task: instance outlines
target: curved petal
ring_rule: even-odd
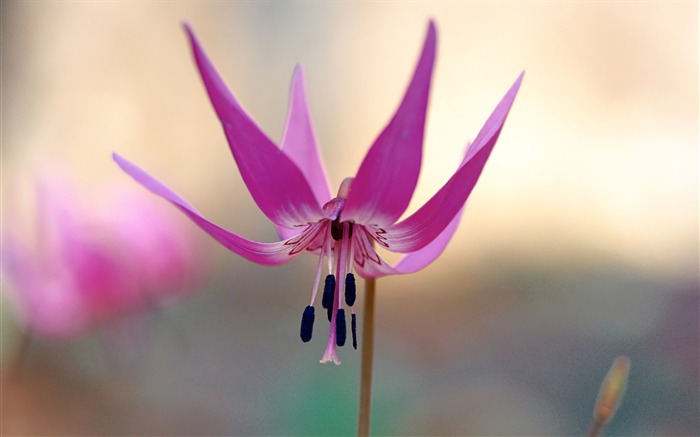
[[[249,260],[262,265],[278,265],[286,263],[296,257],[299,253],[290,253],[291,247],[286,245],[284,241],[273,243],[264,243],[252,241],[220,227],[206,219],[184,200],[161,183],[127,160],[113,152],[113,159],[122,169],[145,188],[169,201],[190,218],[194,223],[228,249]]]
[[[292,80],[290,95],[290,101],[284,130],[281,143],[282,150],[296,165],[309,183],[316,199],[320,206],[326,203],[331,197],[328,179],[320,155],[317,141],[312,124],[305,85],[303,66],[299,65],[295,68]],[[276,225],[277,232],[283,240],[292,237],[300,232],[299,228],[292,229]]]
[[[440,256],[456,231],[464,209],[462,207],[450,222],[434,240],[422,248],[414,252],[409,253],[402,257],[396,264],[392,266],[386,263],[378,254],[375,259],[363,255],[363,250],[367,250],[361,241],[356,242],[358,248],[354,251],[355,255],[355,267],[359,275],[365,278],[374,278],[392,275],[407,274],[416,272],[428,266]]]
[[[396,275],[402,273],[397,270],[388,264],[382,258],[377,255],[377,260],[372,260],[368,258],[364,258],[355,251],[355,258],[354,269],[360,276],[366,279],[384,277],[382,276]]]
[[[343,214],[343,220],[353,220],[357,223],[387,225],[395,222],[407,208],[417,183],[421,162],[425,119],[436,45],[436,31],[434,23],[430,21],[423,49],[415,71],[400,106],[390,122],[375,141],[363,161],[353,182]]]
[[[305,77],[303,67],[299,64],[295,69],[292,80],[287,118],[281,143],[282,150],[296,165],[309,183],[320,207],[331,199],[331,191],[327,175],[321,159],[318,144],[312,123],[305,84]]]
[[[298,235],[303,231],[303,227],[291,228],[280,226],[275,224],[275,227],[280,239],[285,240],[292,238]]]
[[[409,253],[399,260],[394,267],[399,273],[404,274],[416,272],[428,266],[440,256],[455,233],[465,207],[462,207],[450,222],[434,240],[422,248],[414,252]]]
[[[468,150],[464,162],[457,171],[439,191],[415,213],[401,222],[386,228],[385,238],[389,250],[405,253],[418,251],[436,239],[462,207],[475,185],[496,142],[521,83],[524,73],[521,74],[503,98],[491,115]]]
[[[268,218],[277,225],[289,227],[316,221],[322,217],[321,210],[307,181],[302,173],[292,160],[280,150],[261,130],[245,112],[229,91],[202,49],[189,26],[185,25],[185,29],[189,38],[197,66],[212,104],[222,123],[232,153],[237,163],[243,179],[257,205]]]

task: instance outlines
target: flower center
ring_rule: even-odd
[[[347,222],[341,223],[339,218],[336,218],[331,224],[331,235],[334,241],[339,241],[342,239],[343,231],[344,227],[349,227],[349,238],[352,238],[352,230],[353,226],[352,222]]]
[[[347,341],[347,327],[345,310],[340,298],[344,296],[345,304],[351,311],[351,331],[353,348],[357,349],[356,320],[356,315],[354,311],[354,304],[356,300],[356,290],[355,277],[353,273],[354,261],[354,247],[356,243],[353,233],[354,224],[349,221],[342,222],[340,218],[345,201],[351,187],[352,178],[346,178],[341,184],[337,196],[326,203],[323,207],[326,218],[317,224],[319,230],[318,234],[321,240],[318,267],[312,291],[311,303],[306,307],[302,316],[300,335],[303,342],[309,342],[312,338],[315,315],[314,303],[323,267],[323,260],[327,260],[328,272],[325,278],[321,305],[326,311],[330,325],[327,345],[321,363],[332,361],[340,365],[337,352],[337,347],[342,347]]]

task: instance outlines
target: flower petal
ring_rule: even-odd
[[[425,246],[418,250],[407,254],[397,262],[394,267],[399,273],[404,274],[416,272],[426,267],[438,258],[442,253],[456,231],[464,209],[463,206],[449,223],[435,239]]]
[[[412,215],[401,222],[386,228],[385,238],[389,250],[404,253],[418,251],[436,239],[463,206],[476,183],[496,142],[521,83],[524,73],[521,74],[503,98],[491,115],[468,150],[464,162],[453,176],[431,199]]]
[[[294,226],[316,221],[322,217],[321,209],[306,179],[295,163],[270,140],[244,111],[227,88],[202,49],[189,26],[185,24],[185,29],[189,37],[196,63],[213,106],[223,125],[228,142],[243,179],[257,205],[270,220],[278,225],[290,228]]]
[[[360,276],[366,279],[400,274],[400,272],[388,264],[377,254],[373,253],[369,256],[362,251],[367,248],[363,248],[361,242],[357,241],[355,242],[354,257],[354,269]]]
[[[406,209],[412,196],[417,182],[421,164],[425,119],[436,45],[436,31],[434,23],[430,21],[423,49],[412,79],[407,89],[402,102],[392,119],[376,140],[364,159],[353,182],[343,214],[343,220],[353,220],[357,223],[387,225],[394,223]]]
[[[312,123],[309,107],[303,67],[299,64],[295,69],[292,80],[290,95],[290,100],[285,127],[281,143],[282,150],[296,165],[309,183],[319,205],[321,206],[331,199],[331,193],[329,181],[321,159],[318,144]]]
[[[8,231],[4,231],[2,235],[3,244],[0,248],[2,272],[6,279],[9,279],[8,295],[22,311],[27,311],[21,306],[27,306],[27,301],[34,298],[39,267],[37,260],[33,259],[35,254],[33,253],[12,234]],[[21,289],[21,293],[15,291]]]
[[[21,262],[32,267],[23,271],[16,269],[11,265],[4,266],[10,283],[4,290],[4,296],[9,302],[21,324],[27,329],[57,340],[68,340],[76,337],[87,329],[90,322],[90,316],[71,279],[70,275],[64,271],[53,272],[49,274],[41,271],[34,266],[31,258],[25,258]],[[16,264],[18,259],[3,262]]]
[[[391,275],[407,274],[416,272],[428,266],[440,256],[456,231],[458,225],[464,209],[462,207],[450,222],[434,240],[422,248],[414,252],[409,253],[404,256],[393,266],[388,264],[375,252],[368,238],[362,238],[359,234],[355,242],[356,248],[354,251],[355,264],[354,265],[359,275],[365,278],[373,278]],[[372,253],[367,254],[371,249]]]
[[[72,273],[66,264],[64,259],[54,246],[55,241],[38,241],[38,245],[30,248],[13,233],[22,226],[9,226],[3,231],[0,252],[1,268],[5,279],[4,296],[15,311],[19,321],[25,328],[59,340],[66,340],[74,337],[83,332],[89,322],[83,302],[73,281]],[[40,199],[40,209],[43,207],[44,199]],[[43,228],[46,224],[42,222],[39,228]],[[42,211],[51,213],[54,211]]]
[[[290,247],[285,245],[285,241],[273,243],[264,243],[252,241],[222,228],[206,219],[184,200],[161,183],[127,160],[115,153],[112,158],[122,169],[145,188],[169,201],[185,214],[204,231],[230,250],[247,259],[256,263],[266,265],[279,265],[291,261],[298,254],[290,254]]]
[[[298,64],[293,75],[290,93],[290,100],[285,127],[281,143],[282,150],[296,165],[309,183],[319,206],[324,204],[332,197],[327,176],[321,160],[318,145],[312,124],[305,85],[303,68]],[[300,232],[299,228],[291,228],[276,226],[278,233],[282,239],[289,239]]]

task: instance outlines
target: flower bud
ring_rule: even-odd
[[[606,424],[611,421],[622,400],[626,388],[630,367],[630,361],[628,357],[624,356],[619,356],[614,361],[609,371],[603,381],[598,395],[594,411],[594,419],[601,424]]]

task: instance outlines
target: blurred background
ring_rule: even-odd
[[[275,229],[255,206],[242,181],[191,58],[181,22],[189,22],[228,85],[265,132],[276,141],[281,137],[291,75],[296,63],[304,64],[315,126],[333,188],[355,172],[369,146],[396,108],[417,60],[429,17],[437,20],[438,52],[429,109],[422,174],[409,213],[422,205],[446,180],[494,107],[523,68],[527,73],[502,135],[470,200],[458,231],[442,257],[420,273],[378,281],[375,379],[372,430],[377,435],[581,435],[587,431],[598,388],[615,355],[629,355],[632,365],[627,396],[606,434],[647,436],[698,435],[698,39],[698,2],[11,2],[1,2],[2,85],[2,191],[4,232],[29,233],[13,216],[36,216],[35,177],[48,166],[69,174],[85,201],[82,211],[113,200],[95,187],[118,183],[135,185],[110,159],[115,150],[166,183],[214,222],[256,240],[275,241]],[[313,281],[316,260],[310,255],[282,267],[257,266],[225,250],[165,204],[165,208],[202,250],[196,261],[205,275],[188,294],[155,310],[133,312],[65,341],[26,332],[8,293],[13,284],[3,280],[1,430],[3,435],[352,435],[356,427],[360,352],[342,348],[340,366],[318,364],[326,342],[321,327],[308,345],[299,341],[299,321]]]

